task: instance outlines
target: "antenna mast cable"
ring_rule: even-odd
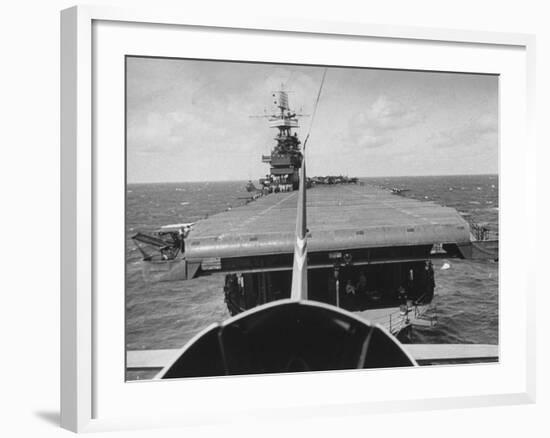
[[[307,231],[306,208],[306,166],[305,153],[306,145],[310,135],[326,75],[327,69],[325,68],[319,89],[313,112],[309,131],[304,142],[302,152],[303,156],[302,163],[300,170],[300,183],[298,197],[296,228],[296,241],[295,245],[292,278],[291,299],[296,300],[308,300],[307,270]]]

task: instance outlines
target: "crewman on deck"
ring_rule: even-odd
[[[406,303],[407,298],[407,294],[404,287],[402,286],[400,286],[398,290],[398,297],[400,302],[402,303]]]
[[[367,291],[367,279],[366,275],[364,271],[361,271],[358,282],[356,288],[357,292],[361,295],[366,295]]]
[[[347,280],[346,286],[345,289],[346,294],[350,295],[354,295],[356,294],[356,290],[354,286],[352,284],[351,280]]]

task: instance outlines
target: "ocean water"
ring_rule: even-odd
[[[140,265],[141,256],[130,237],[138,231],[152,232],[162,225],[196,221],[218,212],[244,204],[247,196],[245,189],[246,181],[224,182],[143,184],[130,184],[127,188],[126,227],[126,347],[130,350],[180,348],[197,333],[212,323],[230,317],[224,302],[223,290],[224,274],[186,281],[149,283],[143,278]],[[434,261],[436,288],[434,302],[438,322],[433,328],[415,328],[413,341],[420,343],[498,343],[498,261],[468,261],[451,259]],[[361,178],[365,183],[388,188],[407,188],[401,195],[453,207],[470,220],[483,224],[498,236],[498,175],[478,175],[473,176],[439,176],[417,177]],[[148,378],[153,376],[143,373],[128,373],[127,379]]]

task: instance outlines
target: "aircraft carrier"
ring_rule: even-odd
[[[308,179],[307,201],[308,245],[308,281],[311,299],[331,304],[359,313],[370,320],[382,324],[396,336],[414,324],[432,324],[434,320],[423,317],[433,298],[435,283],[431,260],[435,258],[498,258],[498,242],[476,239],[469,224],[456,210],[430,202],[410,199],[391,191],[363,184],[358,178],[336,177]],[[270,126],[277,131],[271,155],[262,156],[262,161],[270,165],[270,173],[260,180],[258,189],[251,181],[246,188],[252,197],[246,205],[216,214],[192,224],[178,224],[160,229],[155,237],[138,233],[133,238],[143,255],[145,275],[160,281],[183,280],[219,273],[225,273],[224,298],[232,315],[262,304],[289,297],[295,239],[298,175],[302,160],[301,143],[294,129],[298,127],[298,114],[290,109],[286,91],[273,92],[273,102],[278,111],[268,116]]]

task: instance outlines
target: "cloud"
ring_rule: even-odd
[[[254,105],[254,113],[257,114],[279,112],[278,108],[273,103],[273,92],[281,90],[287,90],[290,108],[300,113],[305,113],[311,115],[313,104],[316,98],[321,78],[320,71],[313,68],[302,67],[298,70],[279,67],[267,72],[247,87],[247,95],[243,100]]]
[[[371,130],[366,130],[356,139],[356,143],[359,147],[364,148],[377,148],[385,145],[392,141],[392,137],[388,135],[378,135],[374,134]]]
[[[147,59],[131,59],[128,68],[127,122],[128,179],[132,181],[235,178],[249,179],[266,172],[267,167],[259,158],[273,149],[275,132],[264,118],[252,118],[248,116],[271,114],[272,93],[284,84],[289,93],[289,104],[298,112],[311,116],[300,119],[298,134],[302,142],[310,131],[311,172],[330,173],[334,171],[353,174],[396,174],[432,172],[436,162],[453,158],[453,172],[470,168],[469,162],[481,163],[480,154],[485,154],[496,163],[497,142],[487,143],[488,147],[475,150],[451,149],[455,144],[474,143],[496,138],[496,116],[475,117],[466,123],[467,119],[478,113],[497,114],[497,80],[484,78],[480,86],[478,76],[472,76],[339,68],[329,69],[315,118],[311,117],[324,69],[308,66],[257,64],[205,61]]]
[[[471,147],[489,141],[495,141],[497,136],[498,124],[497,117],[494,115],[484,114],[478,117],[469,119],[464,123],[455,128],[436,132],[429,136],[427,141],[433,146],[437,148],[464,147]]]
[[[364,115],[365,120],[372,127],[380,130],[395,129],[399,129],[411,126],[421,121],[422,118],[419,112],[415,107],[396,100],[391,100],[387,95],[380,95],[369,108]]]
[[[347,141],[354,149],[361,148],[367,149],[378,148],[391,143],[393,139],[392,133],[398,130],[410,127],[422,121],[420,113],[414,106],[406,105],[385,95],[380,95],[366,110],[358,112],[350,119],[348,127],[349,134]]]
[[[153,112],[137,117],[128,124],[128,148],[140,155],[163,155],[168,153],[173,154],[187,152],[192,148],[199,147],[208,137],[223,135],[219,127],[207,122],[204,118],[194,114],[181,111],[167,113]]]

